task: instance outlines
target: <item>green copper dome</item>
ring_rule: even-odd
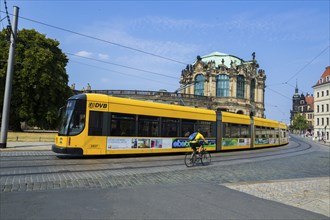
[[[225,66],[230,67],[232,62],[237,65],[241,65],[244,61],[241,59],[235,56],[222,53],[218,52],[214,52],[207,55],[201,56],[202,61],[206,63],[211,62],[209,61],[214,61],[216,66],[224,64]]]

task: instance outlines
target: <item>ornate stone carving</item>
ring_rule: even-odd
[[[189,65],[181,72],[180,84],[183,85],[193,84],[196,75],[201,74],[205,76],[204,93],[208,97],[208,102],[199,107],[205,107],[216,110],[217,108],[226,109],[232,112],[236,112],[240,110],[246,114],[251,113],[251,103],[257,106],[254,111],[255,116],[260,117],[264,116],[264,100],[263,100],[266,76],[264,70],[260,69],[256,59],[255,58],[255,51],[252,54],[252,61],[246,61],[234,56],[217,53],[214,54],[214,60],[212,56],[207,56],[207,62],[203,62],[203,57],[197,56],[195,63],[193,65]],[[256,84],[255,89],[256,98],[252,103],[250,99],[250,95],[246,95],[246,99],[240,99],[236,98],[237,84],[236,78],[238,74],[244,76],[245,82],[245,94],[250,94],[251,84],[251,80],[254,79]],[[229,86],[228,97],[217,97],[217,86],[219,85],[223,85],[223,81],[218,85],[218,81],[217,75],[224,74],[229,76]],[[193,89],[184,90],[189,94],[193,95],[194,91]],[[230,66],[228,68],[225,64],[226,62],[230,62]]]

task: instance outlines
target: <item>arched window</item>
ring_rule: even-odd
[[[238,109],[237,114],[243,114],[245,113],[241,110],[239,110]]]
[[[255,79],[253,79],[251,80],[250,93],[250,101],[255,101],[255,89],[256,85],[254,84],[256,84]]]
[[[228,97],[229,95],[229,76],[224,74],[219,74],[221,75],[217,75],[216,82],[216,96],[221,97]]]
[[[245,93],[245,80],[244,76],[238,75],[237,78],[237,84],[236,97],[239,98],[244,98],[245,95],[244,91]]]
[[[198,74],[195,79],[195,83],[194,87],[195,85],[194,93],[195,95],[199,95],[204,96],[204,76],[202,74]]]

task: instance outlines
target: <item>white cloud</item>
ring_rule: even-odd
[[[108,60],[109,59],[109,55],[107,54],[99,53],[98,56],[99,59],[104,60]]]
[[[93,54],[93,53],[85,51],[80,51],[76,53],[75,54],[75,55],[85,57],[91,58]]]

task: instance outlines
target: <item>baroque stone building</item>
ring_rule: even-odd
[[[245,61],[242,59],[235,56],[217,52],[216,52],[200,57],[199,55],[193,64],[187,66],[182,72],[180,82],[180,88],[181,94],[186,94],[209,97],[210,102],[206,102],[204,107],[215,110],[219,110],[260,117],[264,117],[264,100],[266,75],[264,70],[260,69],[255,57],[255,53],[252,54],[252,61]]]

